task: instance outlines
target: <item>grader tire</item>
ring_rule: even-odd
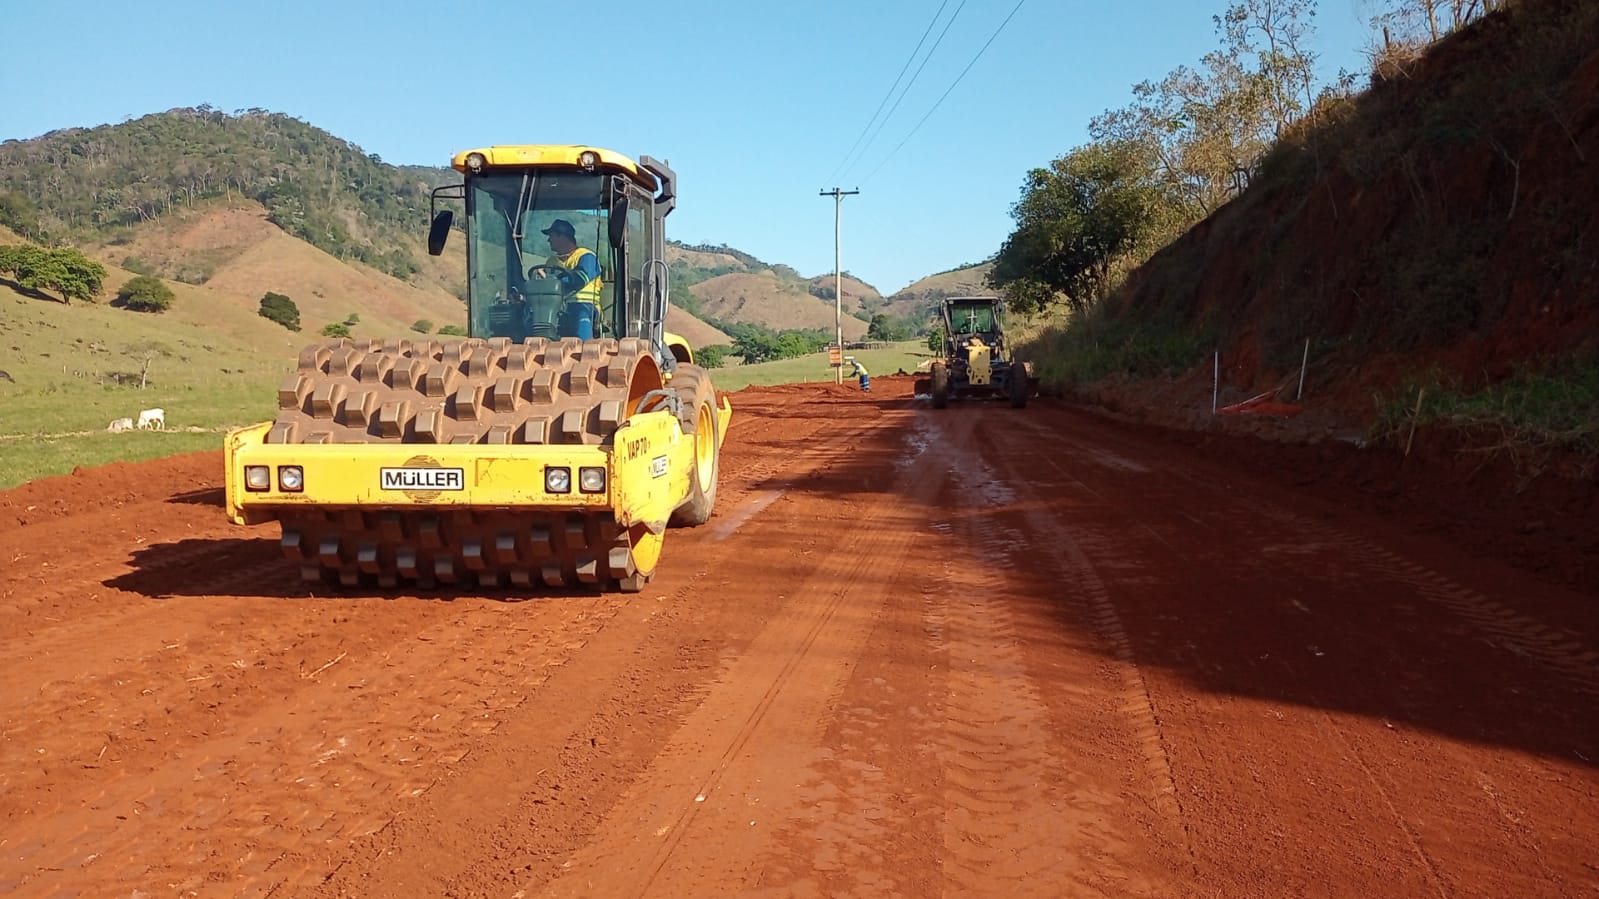
[[[948,406],[950,398],[950,379],[947,364],[943,362],[933,362],[930,367],[931,393],[932,406],[936,409],[942,409]]]
[[[670,385],[676,390],[681,403],[679,415],[685,434],[693,440],[694,454],[690,476],[690,493],[685,502],[674,511],[670,519],[670,525],[691,527],[705,524],[711,518],[714,508],[719,470],[719,419],[717,415],[715,392],[706,372],[698,366],[679,364]]]
[[[435,466],[427,447],[442,444],[603,444],[625,419],[636,397],[660,382],[647,341],[510,339],[355,341],[345,338],[306,347],[295,370],[279,385],[279,413],[265,440],[270,444],[347,444],[402,443],[416,448],[410,466]],[[282,550],[308,580],[349,586],[464,585],[525,590],[539,587],[637,590],[647,583],[658,561],[660,537],[642,528],[622,528],[609,510],[590,513],[431,506],[422,497],[414,507],[354,508],[311,506],[281,511]]]
[[[1029,391],[1029,380],[1024,366],[1018,362],[1013,362],[1009,368],[1008,379],[1008,387],[1009,403],[1012,408],[1021,409],[1026,407]]]

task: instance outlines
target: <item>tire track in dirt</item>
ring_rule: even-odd
[[[1073,585],[1067,599],[1078,606],[1110,648],[1122,686],[1118,705],[1136,735],[1144,755],[1143,767],[1150,787],[1148,799],[1167,824],[1170,838],[1192,855],[1183,810],[1177,794],[1170,756],[1162,732],[1157,704],[1138,664],[1136,653],[1111,594],[1095,567],[1104,564],[1134,566],[1124,542],[1103,540],[1050,514],[1032,485],[1038,474],[1021,469],[1029,462],[1037,463],[1037,457],[1007,457],[995,450],[1005,482],[1022,492],[1013,504],[1020,509],[1036,546],[1055,547],[1055,554],[1030,553],[1029,560],[1051,570],[1058,583]],[[1030,445],[1058,440],[1059,435],[1044,431],[1034,419],[1026,419],[1018,427],[1031,432]],[[1053,459],[1045,456],[1045,462],[1091,496],[1093,489],[1067,472]],[[1110,467],[1139,472],[1145,467],[1117,459]]]
[[[609,612],[593,600],[552,604],[556,617],[491,615],[462,636],[458,622],[445,623],[408,641],[396,654],[333,668],[318,681],[303,670],[290,677],[279,663],[275,701],[218,724],[218,735],[162,733],[148,737],[147,757],[129,758],[76,803],[63,802],[52,817],[52,830],[77,835],[10,858],[43,872],[85,863],[85,846],[96,846],[94,878],[105,885],[138,884],[154,889],[170,883],[228,882],[234,895],[301,894],[326,878],[326,867],[295,863],[295,856],[380,830],[407,801],[421,795],[470,751],[476,739],[493,730],[500,718],[603,627]],[[414,711],[401,733],[378,713],[389,706]],[[461,646],[471,646],[480,663],[462,666]],[[238,857],[212,851],[215,846],[250,847]],[[274,818],[272,811],[286,805],[300,810],[287,818]],[[227,654],[252,645],[246,635]],[[235,794],[257,795],[259,802],[234,800]]]
[[[95,651],[98,636],[107,630],[130,631],[166,614],[152,598],[117,586],[100,587],[87,595],[81,585],[50,591],[34,605],[51,604],[51,608],[34,612],[26,625],[18,623],[12,633],[27,637],[0,645],[0,668],[27,663],[42,658]],[[119,563],[120,569],[101,568],[92,575],[100,584],[165,575],[183,583],[184,593],[218,596],[238,595],[260,591],[265,585],[280,584],[296,593],[297,585],[283,575],[282,558],[275,546],[258,545],[254,555],[270,555],[270,560],[249,562],[240,543],[231,541],[227,548],[212,552],[187,549],[171,553],[185,561],[171,561],[164,552],[156,565],[139,565],[131,576],[125,563]]]
[[[819,555],[785,598],[784,612],[761,631],[741,658],[731,665],[644,774],[630,786],[602,823],[594,841],[568,862],[569,873],[541,890],[531,883],[523,890],[530,895],[637,895],[682,892],[682,878],[700,883],[709,869],[723,870],[733,883],[743,877],[742,861],[768,842],[765,833],[795,810],[780,796],[819,751],[814,726],[848,674],[872,622],[893,586],[880,577],[898,570],[916,532],[898,519],[905,503],[926,502],[940,487],[937,480],[902,477],[889,492],[839,500],[831,517],[841,525],[847,522],[856,539],[842,544],[806,538],[804,524],[790,521],[772,525],[786,530],[783,541],[803,554]],[[858,453],[840,440],[831,453],[811,449],[822,470],[852,461]],[[791,747],[781,760],[749,751],[757,733],[767,752],[774,743]],[[748,847],[729,853],[728,844]]]
[[[738,555],[737,544],[710,533],[727,516],[744,526],[760,526],[765,493],[808,480],[816,469],[848,456],[848,442],[861,428],[824,430],[822,422],[811,428],[789,428],[814,443],[806,457],[743,450],[758,439],[733,444],[723,469],[721,511],[707,527],[680,533],[667,552],[679,572],[661,577],[639,600],[615,600],[623,610],[648,609],[647,616],[620,615],[596,636],[594,644],[556,671],[564,714],[526,705],[509,713],[502,724],[474,752],[474,762],[452,773],[446,789],[423,796],[392,829],[362,841],[317,894],[434,895],[449,891],[469,895],[509,892],[533,870],[540,882],[555,876],[579,844],[571,841],[593,829],[594,806],[626,785],[596,780],[596,758],[603,756],[615,770],[626,771],[633,752],[646,751],[651,734],[702,702],[705,688],[695,667],[686,667],[672,635],[699,620],[705,596],[716,595]],[[437,833],[446,826],[479,836],[453,836],[448,858],[437,858]],[[392,861],[432,854],[425,870]],[[650,709],[650,721],[640,721],[637,709]],[[787,482],[771,486],[778,471],[786,474]],[[670,677],[660,677],[662,667],[674,669]],[[645,605],[656,591],[659,605]]]
[[[310,840],[321,850],[388,825],[396,799],[415,799],[461,758],[473,738],[493,728],[486,715],[474,717],[474,689],[488,689],[468,676],[443,677],[459,660],[459,646],[520,666],[558,667],[582,642],[565,645],[565,656],[528,657],[508,644],[522,628],[452,640],[443,626],[420,634],[389,634],[392,640],[417,641],[403,651],[404,661],[361,677],[355,660],[344,661],[325,678],[349,674],[341,688],[309,689],[297,680],[308,672],[302,657],[297,677],[291,656],[305,655],[305,645],[276,648],[263,654],[246,626],[209,643],[197,657],[181,647],[168,662],[139,651],[139,643],[119,648],[94,639],[109,626],[131,633],[153,627],[181,633],[183,624],[163,624],[179,606],[194,609],[229,595],[252,592],[273,575],[290,573],[270,547],[271,560],[242,569],[230,565],[243,541],[229,539],[220,548],[211,540],[186,541],[149,552],[124,583],[153,585],[182,578],[185,600],[167,603],[82,601],[80,580],[42,594],[24,593],[31,604],[70,601],[65,617],[0,651],[33,659],[56,654],[63,669],[96,673],[60,682],[45,705],[30,701],[30,708],[60,719],[84,753],[77,778],[24,765],[7,766],[7,790],[48,779],[62,801],[55,806],[61,830],[74,836],[25,842],[13,857],[15,884],[33,880],[28,868],[72,866],[92,857],[96,874],[138,883],[180,877],[183,866],[205,869],[205,879],[228,878],[241,893],[300,888],[322,881],[327,871],[311,852],[309,866],[293,861]],[[137,847],[152,839],[179,847],[191,833],[206,833],[206,841],[252,847],[238,859],[172,856],[164,861],[138,858]],[[408,707],[441,710],[402,737],[383,737],[370,702],[360,709],[349,689]],[[191,734],[177,751],[157,732],[166,708],[205,705],[214,738]],[[306,812],[290,819],[257,821],[251,808],[225,813],[226,795],[263,791],[265,808],[291,794]],[[322,602],[353,610],[350,633],[380,633],[393,605],[346,597]],[[84,713],[82,697],[113,694],[118,681],[154,683],[113,715]],[[236,689],[228,682],[255,680],[269,667],[277,673],[275,701],[264,702],[258,687]],[[129,570],[120,558],[88,576],[106,582]],[[70,518],[39,525],[18,536],[38,537],[40,527],[73,530],[82,526]],[[145,502],[130,513],[167,513],[162,503]],[[338,660],[345,654],[332,646],[316,658]],[[464,684],[446,693],[423,685]],[[178,809],[171,798],[180,794],[193,808]],[[560,631],[572,622],[539,619]],[[107,862],[121,857],[131,859],[115,871]],[[85,797],[73,813],[73,794]],[[26,736],[7,730],[15,743]],[[540,677],[521,685],[536,689]]]
[[[1599,651],[1583,643],[1579,635],[1543,623],[1481,593],[1463,586],[1427,567],[1407,559],[1370,541],[1342,530],[1331,530],[1337,545],[1371,569],[1413,589],[1418,596],[1439,606],[1473,625],[1495,645],[1545,668],[1568,681],[1575,689],[1593,697],[1599,697]]]

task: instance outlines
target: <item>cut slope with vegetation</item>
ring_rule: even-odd
[[[1102,142],[1075,151],[1034,177],[1017,211],[1018,228],[999,257],[998,277],[1016,287],[1066,292],[1076,316],[1031,348],[1056,388],[1102,384],[1102,380],[1184,375],[1188,408],[1209,410],[1213,376],[1238,399],[1264,392],[1295,400],[1303,362],[1305,403],[1390,434],[1396,421],[1454,420],[1461,408],[1519,410],[1495,421],[1487,413],[1459,418],[1479,427],[1524,429],[1581,446],[1594,444],[1592,429],[1560,422],[1599,422],[1591,376],[1599,362],[1599,255],[1590,251],[1599,215],[1590,199],[1599,189],[1599,5],[1575,0],[1525,0],[1478,18],[1421,51],[1382,57],[1369,90],[1327,93],[1282,129],[1282,137],[1263,152],[1245,191],[1215,208],[1120,283],[1115,268],[1140,257],[1138,240],[1129,237],[1117,254],[1046,257],[1035,251],[1037,237],[1053,233],[1057,246],[1108,247],[1095,228],[1141,223],[1143,239],[1160,233],[1158,179],[1139,166],[1152,150],[1130,130],[1106,130]],[[1050,218],[1048,201],[1090,182],[1104,188],[1068,216]],[[1535,381],[1550,403],[1491,401],[1496,390],[1528,394]],[[1137,405],[1136,389],[1121,388],[1118,404]],[[1529,419],[1533,407],[1548,407],[1547,424]],[[1049,265],[1074,276],[1051,281]]]

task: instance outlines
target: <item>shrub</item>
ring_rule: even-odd
[[[349,328],[345,323],[340,322],[325,324],[320,330],[320,335],[326,337],[343,338],[351,336]]]
[[[296,304],[288,296],[269,291],[262,297],[258,314],[281,325],[291,331],[296,332],[301,331],[300,312]]]
[[[169,308],[176,297],[168,286],[158,278],[144,275],[139,275],[126,282],[118,291],[114,304],[133,311],[144,312],[164,312]]]
[[[157,272],[153,265],[139,257],[130,255],[124,259],[121,267],[137,275],[156,276]]]
[[[428,334],[432,332],[434,327],[434,323],[425,319],[415,321],[410,327],[414,331],[421,334]]]
[[[695,353],[695,360],[697,364],[706,369],[713,369],[722,367],[724,360],[730,353],[731,347],[723,343],[702,348]]]
[[[464,327],[452,324],[443,326],[438,329],[437,333],[442,336],[459,336],[463,337],[467,335],[467,331]]]

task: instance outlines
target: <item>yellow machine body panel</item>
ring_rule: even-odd
[[[589,168],[585,164],[585,154],[592,154],[592,168],[625,172],[640,184],[651,190],[657,189],[659,180],[630,157],[607,149],[582,145],[497,145],[490,147],[461,151],[452,158],[451,167],[464,175],[483,169],[537,166],[543,167],[566,166]],[[474,169],[471,164],[474,155],[482,159],[479,169]]]
[[[272,423],[264,423],[231,431],[225,443],[227,512],[236,524],[255,524],[273,520],[281,510],[297,507],[381,507],[415,510],[421,507],[478,507],[581,511],[611,509],[622,526],[643,522],[658,534],[675,508],[688,496],[694,441],[685,438],[677,417],[665,410],[635,415],[620,426],[609,446],[437,445],[394,443],[354,444],[267,444],[262,442]],[[565,467],[573,475],[569,493],[551,493],[545,490],[545,472],[550,467]],[[605,468],[605,488],[596,492],[582,492],[576,478],[583,467]],[[267,490],[248,490],[244,473],[247,466],[266,466],[271,476]],[[279,486],[279,469],[295,465],[304,473],[300,489],[287,492]],[[724,435],[733,410],[724,396],[718,408],[719,435]]]
[[[983,386],[989,385],[992,377],[991,364],[991,349],[985,345],[969,346],[968,353],[969,384]]]

